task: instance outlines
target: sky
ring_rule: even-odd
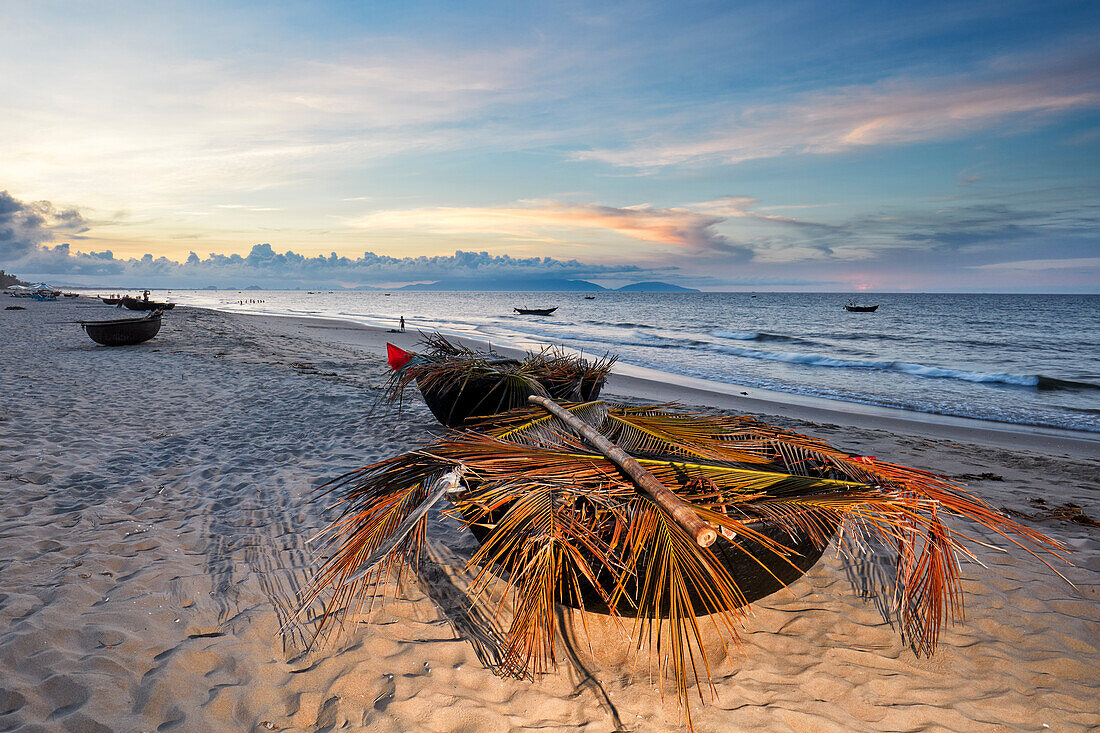
[[[24,277],[74,285],[150,287],[346,287],[446,280],[576,278],[610,286],[656,279],[707,290],[1100,292],[1100,4],[1093,2],[554,2],[159,2],[6,0],[0,11],[0,267]]]

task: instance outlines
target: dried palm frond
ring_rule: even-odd
[[[675,676],[679,701],[691,728],[688,689],[711,679],[698,619],[705,615],[725,640],[736,644],[739,619],[747,603],[789,583],[806,571],[839,532],[839,552],[863,553],[873,540],[896,550],[898,591],[895,598],[906,635],[918,652],[931,653],[944,623],[962,617],[958,556],[971,556],[964,537],[942,521],[950,516],[974,521],[1033,553],[1047,552],[1059,557],[1064,547],[1000,514],[947,479],[926,472],[849,455],[820,441],[744,418],[684,413],[665,406],[639,408],[587,402],[565,406],[571,414],[616,442],[700,516],[721,530],[721,540],[711,548],[700,547],[665,510],[638,489],[611,460],[592,449],[570,425],[540,410],[516,410],[452,435],[428,448],[395,457],[344,476],[329,489],[340,491],[343,514],[328,529],[334,551],[303,596],[303,610],[329,588],[334,590],[319,619],[319,633],[340,616],[358,612],[384,572],[414,565],[425,527],[413,512],[428,499],[430,479],[458,467],[466,473],[462,489],[449,494],[452,510],[482,542],[469,566],[477,569],[474,592],[484,591],[493,576],[503,578],[516,601],[502,656],[504,672],[521,676],[541,673],[556,663],[555,604],[633,617],[635,640],[647,643],[662,670]],[[383,557],[365,572],[361,565],[381,548]],[[382,543],[400,528],[409,533],[391,546]]]
[[[495,393],[483,402],[483,415],[501,412],[523,404],[527,395],[550,395],[556,398],[576,400],[594,397],[598,393],[617,358],[609,355],[590,361],[556,347],[549,347],[520,361],[499,356],[491,352],[479,352],[450,340],[438,333],[421,335],[419,352],[408,353],[409,359],[392,373],[383,391],[384,399],[399,402],[409,384],[416,383],[426,398],[430,395],[450,395],[445,399],[453,399],[468,388]]]
[[[471,381],[486,377],[499,378],[510,376],[525,379],[529,377],[529,370],[523,368],[516,360],[504,358],[488,352],[479,352],[451,341],[441,334],[421,334],[421,351],[409,352],[407,361],[392,373],[383,391],[384,396],[391,401],[400,400],[406,388],[416,382],[421,389],[436,392],[460,388]]]
[[[557,399],[582,401],[594,398],[619,357],[605,353],[603,357],[590,361],[579,355],[571,354],[559,347],[551,346],[536,354],[529,354],[523,363],[535,374],[551,396]]]

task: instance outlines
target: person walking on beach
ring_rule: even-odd
[[[399,328],[400,332],[405,332],[405,320],[403,316],[401,316],[400,319],[400,324]]]

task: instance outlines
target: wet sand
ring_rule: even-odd
[[[303,636],[278,634],[316,553],[306,541],[331,517],[308,497],[326,479],[427,441],[440,429],[418,399],[409,399],[399,417],[373,409],[385,373],[380,343],[395,335],[346,324],[239,316],[181,307],[168,314],[159,337],[138,347],[100,348],[66,320],[116,315],[83,299],[54,303],[5,300],[28,308],[0,315],[0,730],[376,730],[381,731],[682,730],[673,688],[655,677],[605,617],[589,616],[591,640],[578,631],[569,640],[558,671],[531,682],[494,676],[496,630],[482,608],[464,603],[462,566],[475,544],[453,520],[433,516],[429,557],[398,599],[351,623],[339,642],[306,654]],[[1087,523],[1100,515],[1100,453],[1091,437],[863,415],[777,401],[772,395],[720,395],[642,376],[620,378],[608,386],[613,395],[679,400],[764,415],[765,419],[831,440],[841,448],[958,476],[990,503],[1033,518],[1024,520],[1073,548],[1072,588],[1028,555],[977,547],[981,565],[963,564],[967,620],[945,631],[935,657],[917,658],[883,611],[888,575],[880,562],[847,562],[830,553],[792,587],[757,604],[732,659],[713,658],[718,699],[694,704],[696,730],[1086,730],[1100,724],[1100,529]],[[577,613],[561,612],[563,626],[578,627]],[[412,333],[394,339],[411,346]]]

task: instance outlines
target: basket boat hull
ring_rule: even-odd
[[[82,322],[82,327],[93,341],[106,346],[118,346],[133,345],[145,342],[156,336],[161,327],[161,315],[157,313],[151,317],[110,321],[90,322]]]
[[[753,529],[795,552],[784,558],[757,542],[746,537],[737,537],[732,541],[721,535],[709,549],[733,579],[742,596],[740,607],[765,598],[797,581],[819,561],[828,545],[828,541],[819,547],[808,535],[798,532],[792,535],[785,529],[768,522],[762,522]],[[608,614],[611,610],[594,587],[582,578],[580,598],[566,582],[561,584],[563,594],[559,601],[562,605],[595,613]],[[635,583],[626,585],[626,597],[615,604],[615,612],[624,617],[636,617],[639,589]],[[711,613],[697,588],[688,587],[688,592],[695,616]],[[484,542],[492,531],[482,523],[471,523],[469,528],[479,542]],[[610,597],[613,592],[613,585],[609,577],[598,577],[605,593]],[[667,617],[669,604],[667,593],[655,606],[664,610],[662,616]],[[647,559],[641,558],[637,567],[645,569]],[[836,527],[832,526],[829,540],[835,535]]]
[[[122,305],[130,310],[138,311],[169,310],[174,309],[175,303],[165,303],[153,301],[149,301],[133,298],[124,297],[121,300]]]
[[[537,392],[531,389],[507,389],[499,378],[485,377],[469,379],[463,383],[441,388],[426,387],[417,379],[417,383],[426,405],[439,422],[448,427],[461,427],[471,418],[492,416],[518,407],[527,406],[527,397]],[[538,380],[551,396],[559,400],[589,401],[597,398],[605,383],[604,378],[596,380],[587,379],[564,382]]]

